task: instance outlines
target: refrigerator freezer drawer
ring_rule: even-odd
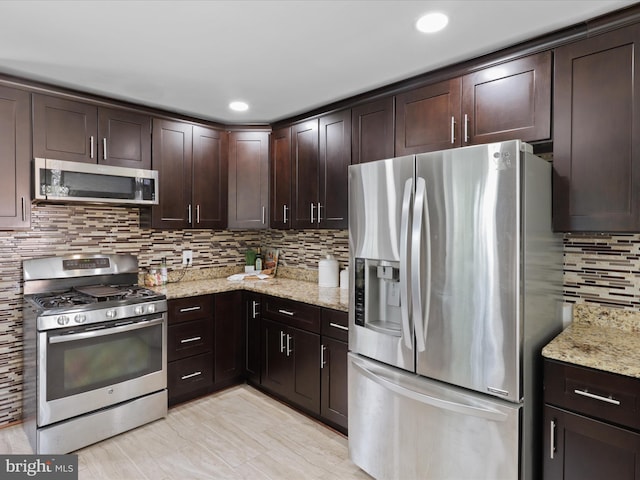
[[[453,387],[384,365],[349,353],[349,453],[354,463],[377,479],[459,479],[513,480],[519,478],[519,436],[521,405]]]

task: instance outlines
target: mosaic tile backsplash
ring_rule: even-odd
[[[303,269],[310,273],[303,278],[315,278],[318,262],[327,253],[333,254],[343,267],[348,260],[348,235],[346,231],[334,230],[282,231],[276,230],[254,231],[229,231],[189,230],[163,231],[139,228],[139,210],[135,208],[49,205],[32,206],[32,227],[29,231],[0,232],[0,426],[19,421],[22,383],[21,369],[22,339],[22,261],[29,258],[77,253],[129,253],[137,255],[141,269],[159,265],[160,259],[166,257],[170,271],[181,268],[181,252],[186,249],[193,250],[194,269],[221,267],[237,267],[244,264],[244,251],[261,245],[278,248],[283,272],[292,269]],[[564,235],[564,301],[572,303],[584,303],[637,311],[640,306],[640,238],[639,234],[610,236],[600,235]]]

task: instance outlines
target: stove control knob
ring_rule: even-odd
[[[140,315],[144,313],[144,306],[137,306],[134,308],[134,312],[136,315]]]
[[[150,313],[154,313],[156,309],[156,306],[154,304],[150,304],[148,307],[148,312]]]
[[[108,319],[112,319],[116,318],[117,314],[117,311],[114,309],[110,310],[107,310],[106,312],[106,316]]]
[[[74,321],[77,323],[84,323],[86,320],[86,316],[83,314],[77,314],[76,316],[75,314]]]
[[[57,323],[62,326],[67,325],[69,322],[69,317],[65,315],[62,315],[57,317]]]

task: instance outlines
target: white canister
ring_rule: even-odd
[[[343,289],[348,289],[349,287],[349,276],[348,267],[344,267],[346,268],[341,271],[340,272],[340,288]]]
[[[318,278],[318,285],[321,287],[339,287],[339,266],[337,260],[331,255],[326,255],[326,258],[319,261]]]

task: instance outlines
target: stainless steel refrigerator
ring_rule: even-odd
[[[349,448],[352,461],[378,479],[469,480],[534,479],[538,474],[538,449],[542,387],[539,367],[541,347],[561,330],[562,240],[551,231],[551,165],[532,153],[531,146],[518,140],[421,154],[351,166],[349,170],[350,314],[349,337]]]

